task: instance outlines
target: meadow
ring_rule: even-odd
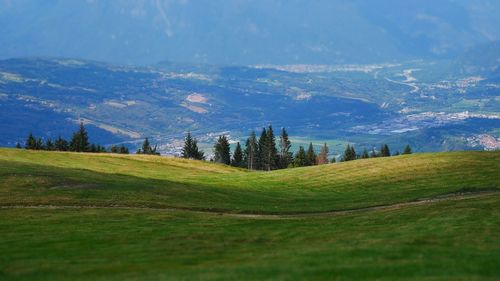
[[[0,280],[372,280],[499,280],[500,273],[500,152],[461,152],[418,154],[267,172],[253,172],[211,163],[155,156],[88,154],[0,149]]]

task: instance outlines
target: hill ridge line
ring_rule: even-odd
[[[371,212],[403,208],[413,206],[426,205],[440,202],[465,200],[484,197],[499,194],[499,191],[478,191],[476,192],[470,192],[454,193],[427,198],[417,199],[417,200],[381,205],[348,209],[327,211],[291,213],[278,213],[274,214],[270,213],[238,213],[226,211],[199,210],[186,208],[179,208],[171,207],[159,208],[143,206],[123,206],[115,205],[109,206],[87,205],[51,205],[47,204],[35,205],[0,205],[0,209],[89,209],[112,209],[135,210],[147,210],[173,212],[184,212],[202,214],[210,214],[220,216],[243,218],[281,219],[290,218],[313,217],[324,217],[344,215],[361,212]]]

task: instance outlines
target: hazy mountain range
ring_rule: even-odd
[[[438,1],[362,0],[347,1],[335,0],[163,0],[130,0],[116,1],[94,0],[0,0],[0,58],[4,59],[16,57],[40,56],[70,57],[126,64],[151,64],[165,60],[183,62],[229,65],[270,64],[298,64],[381,63],[415,59],[435,59],[452,58],[475,46],[495,41],[500,39],[500,2],[489,0],[442,0]]]

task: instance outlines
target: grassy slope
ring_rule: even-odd
[[[277,171],[269,173],[246,171],[209,163],[161,157],[104,155],[42,152],[8,149],[0,149],[0,203],[4,205],[29,204],[63,204],[141,206],[223,210],[233,212],[275,213],[290,212],[310,212],[362,207],[406,201],[464,190],[498,189],[500,184],[500,152],[465,152],[424,154],[354,161],[340,164]]]
[[[361,280],[374,279],[399,280],[498,280],[500,276],[500,192],[485,197],[378,211],[369,211],[329,217],[271,219],[239,218],[179,211],[107,209],[0,209],[0,280],[305,280]],[[233,212],[304,212],[358,207],[410,200],[463,190],[499,189],[500,152],[468,152],[415,155],[362,161],[268,173],[248,172],[214,164],[155,157],[119,156],[37,152],[7,149],[0,149],[0,205],[31,205],[35,204],[152,206],[203,209],[208,208],[223,209]]]
[[[247,280],[381,280],[498,280],[500,276],[500,222],[499,194],[485,198],[451,202],[442,202],[427,206],[415,206],[396,210],[359,213],[335,217],[275,220],[234,218],[180,212],[113,210],[92,209],[86,210],[40,210],[26,209],[0,210],[0,280]]]

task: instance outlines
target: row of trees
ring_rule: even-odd
[[[79,129],[73,134],[70,141],[65,140],[60,136],[54,141],[48,138],[45,142],[40,138],[36,138],[31,132],[29,135],[25,143],[25,149],[36,150],[61,151],[83,152],[102,153],[106,153],[129,154],[129,149],[123,145],[112,145],[107,148],[98,144],[90,144],[88,134],[82,122],[80,124]],[[157,149],[157,146],[152,147],[147,137],[141,147],[137,150],[136,154],[160,155]],[[17,142],[16,147],[18,148],[22,148],[21,144]],[[203,158],[194,158],[198,160]]]
[[[248,169],[253,170],[264,170],[268,171],[278,169],[326,164],[330,162],[334,163],[337,162],[336,156],[329,160],[329,148],[325,142],[320,151],[317,155],[312,143],[309,144],[307,150],[301,145],[294,155],[291,151],[291,142],[285,128],[282,128],[278,140],[276,139],[272,126],[263,129],[259,137],[253,131],[246,140],[244,150],[238,141],[232,154],[229,141],[225,135],[219,136],[213,148],[214,155],[211,161]],[[367,149],[364,149],[362,154],[357,154],[354,147],[348,144],[345,150],[339,161],[349,161],[366,158],[377,157],[385,157],[392,156],[388,144],[383,144],[379,152],[374,149],[369,153]],[[201,160],[205,160],[204,153],[198,148],[197,141],[189,132],[185,139],[184,146],[182,150],[182,157],[187,158]],[[404,150],[403,154],[412,154],[411,148],[408,144]],[[397,152],[393,155],[398,155],[401,153]]]
[[[254,131],[246,141],[244,150],[238,141],[231,157],[230,146],[227,136],[220,136],[214,146],[214,156],[213,161],[238,167],[245,167],[251,170],[265,170],[267,171],[286,168],[293,164],[293,155],[291,151],[291,144],[286,129],[282,128],[278,143],[278,148],[276,145],[276,139],[272,125],[265,129],[264,127],[258,139]]]
[[[329,148],[325,142],[318,155],[311,142],[307,150],[301,145],[294,155],[291,151],[291,142],[285,128],[281,129],[278,142],[271,125],[263,129],[259,138],[253,130],[245,143],[244,150],[238,141],[232,154],[229,140],[223,135],[218,138],[213,149],[214,155],[211,161],[254,170],[270,170],[326,164],[330,162],[334,163],[338,160],[335,156],[329,161]],[[82,122],[79,128],[73,135],[69,142],[59,136],[55,141],[48,139],[44,142],[41,138],[36,138],[30,132],[25,145],[25,149],[42,150],[85,152],[107,152],[125,154],[129,153],[128,148],[123,145],[118,146],[112,145],[107,149],[103,146],[89,143],[88,134]],[[378,152],[374,149],[370,152],[365,148],[361,154],[357,154],[354,147],[348,144],[339,161],[348,161],[376,157],[391,157],[390,147],[386,144],[382,145]],[[199,160],[205,160],[204,152],[199,149],[197,140],[189,132],[185,139],[181,157]],[[141,148],[137,150],[136,154],[160,155],[156,145],[152,147],[147,137],[143,143]],[[402,154],[412,154],[411,148],[407,144]],[[18,142],[17,147],[22,148]],[[400,155],[397,151],[394,155]]]
[[[44,141],[40,138],[35,137],[31,132],[25,142],[25,148],[32,150],[64,151],[82,152],[86,152],[101,153],[107,152],[123,154],[128,154],[129,152],[128,148],[123,145],[117,146],[113,145],[106,149],[105,147],[98,144],[94,144],[89,142],[88,134],[82,122],[78,130],[73,134],[70,141],[63,139],[60,135],[56,140],[52,141],[50,138]],[[21,144],[17,143],[16,148],[22,148]]]
[[[151,145],[148,138],[145,138],[145,139],[141,147],[136,152],[136,154],[156,155],[160,155],[160,154],[157,150],[157,146],[156,144],[153,148]]]
[[[384,157],[397,156],[401,154],[408,154],[412,154],[412,150],[410,146],[406,145],[402,153],[398,152],[391,154],[389,146],[385,144],[381,146],[379,153],[374,149],[370,152],[365,148],[361,154],[357,154],[355,150],[354,146],[347,145],[347,146],[341,158],[341,161],[350,161],[358,159],[363,159],[380,157]]]

